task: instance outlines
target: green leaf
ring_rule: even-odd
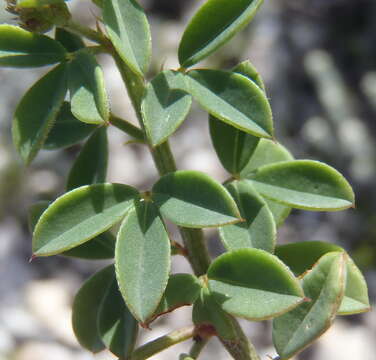
[[[202,288],[199,296],[195,302],[193,308],[192,315],[193,323],[196,325],[212,325],[215,329],[219,336],[223,339],[229,340],[233,340],[237,339],[237,334],[230,317],[224,312],[219,304],[215,300],[215,296],[206,288]]]
[[[102,124],[108,122],[109,118],[109,105],[104,83],[103,72],[100,66],[97,62],[94,55],[84,49],[75,53],[74,57],[69,64],[69,86],[71,102],[71,110],[76,118],[83,122],[91,124]]]
[[[183,90],[185,87],[185,79],[183,74],[179,72],[168,70],[160,73],[149,83],[146,89],[146,94],[142,103],[142,113],[146,132],[152,146],[156,146],[162,143],[171,135],[172,135],[181,124],[189,112],[191,105],[191,96]]]
[[[292,160],[263,166],[257,169],[252,176],[252,182],[256,190],[266,197],[292,207],[315,211],[333,211],[342,210],[354,206],[354,194],[351,187],[344,177],[337,171],[333,168],[323,163],[310,160]]]
[[[328,252],[346,252],[343,248],[333,244],[317,241],[308,241],[304,242],[294,243],[278,246],[276,249],[276,254],[296,275],[300,275],[311,269],[318,260]],[[346,284],[345,295],[338,313],[340,315],[346,315],[359,313],[369,311],[370,308],[368,294],[367,285],[362,274],[351,258],[347,256],[346,263],[347,277]]]
[[[258,248],[273,253],[276,239],[276,227],[273,216],[265,202],[262,198],[253,188],[250,182],[244,180],[242,181],[234,181],[226,186],[236,202],[240,211],[241,216],[245,221],[237,224],[224,226],[219,229],[221,239],[226,249],[230,251],[242,248]]]
[[[238,210],[234,201],[228,192],[223,186],[206,174],[196,171],[189,171],[183,170],[168,174],[164,176],[153,186],[152,193],[153,200],[160,209],[162,215],[166,217],[175,224],[183,226],[196,228],[207,227],[213,227],[236,222],[240,220],[240,215]]]
[[[77,247],[62,253],[62,255],[80,258],[93,260],[98,259],[106,259],[114,257],[115,242],[115,238],[110,232],[106,232],[97,236],[93,239]],[[29,208],[28,214],[28,218],[29,228],[32,233],[39,219],[43,213],[48,207],[51,203],[48,201],[41,201],[34,204]]]
[[[355,264],[352,259],[348,257],[347,260],[347,266],[346,264],[347,274],[346,287],[344,297],[340,307],[338,311],[338,315],[349,315],[366,312],[370,310],[370,306],[368,294],[367,284],[360,270]]]
[[[158,317],[164,314],[171,312],[180,307],[193,304],[197,298],[199,294],[201,289],[201,285],[198,279],[194,276],[190,274],[174,274],[169,277],[166,289],[160,302],[157,308],[152,317],[148,319],[147,323],[151,323],[153,321]]]
[[[104,23],[109,37],[117,52],[125,63],[136,73],[142,76],[148,69],[151,57],[151,36],[148,22],[144,11],[135,0],[109,0],[104,2],[103,15]]]
[[[12,129],[13,141],[22,159],[27,165],[33,160],[42,146],[52,126],[63,103],[67,90],[66,65],[63,64],[58,66],[47,74],[33,85],[23,97],[18,105],[14,116]]]
[[[115,255],[115,260],[117,276],[121,292],[130,310],[136,319],[143,323],[152,316],[161,300],[163,294],[167,285],[170,268],[170,241],[164,224],[159,215],[158,210],[152,202],[141,201],[136,204],[136,208],[131,211],[124,220],[121,226],[118,234]]]
[[[99,352],[105,349],[105,346],[98,331],[97,322],[100,307],[103,299],[114,278],[114,268],[112,265],[103,269],[91,277],[85,282],[76,295],[73,303],[72,312],[72,326],[77,339],[82,346],[93,353]]]
[[[62,28],[57,27],[55,31],[55,38],[60,44],[64,46],[64,47],[67,51],[72,52],[79,50],[85,47],[85,43],[83,41],[79,36],[68,31]]]
[[[261,89],[265,92],[265,85],[262,79],[262,78],[253,64],[248,60],[246,60],[239,64],[234,68],[231,70],[234,72],[239,73],[245,76],[251,80]]]
[[[273,320],[273,341],[278,353],[282,360],[291,358],[292,356],[301,351],[326,331],[330,326],[333,321],[344,295],[346,272],[345,266],[346,260],[346,254],[342,252],[331,252],[323,256],[310,272],[303,277],[302,285],[305,293],[311,300],[300,305],[291,311]]]
[[[267,198],[263,197],[263,198],[272,214],[276,225],[278,227],[283,224],[286,219],[289,215],[291,211],[291,208],[287,206],[281,204]]]
[[[258,137],[272,138],[273,134],[273,128],[272,113],[267,99],[263,91],[251,80],[241,74],[225,71],[204,69],[202,70],[194,70],[187,73],[186,77],[187,89],[205,110],[217,118],[243,131]]]
[[[103,342],[110,351],[118,357],[123,358],[128,358],[134,348],[138,333],[138,324],[136,320],[132,315],[126,306],[119,290],[115,276],[113,276],[111,283],[102,300],[99,310],[97,322],[99,333]]]
[[[47,256],[57,254],[82,244],[107,230],[122,219],[134,203],[134,199],[138,196],[138,192],[130,186],[119,184],[96,184],[78,188],[63,195],[50,205],[48,209],[43,213],[36,226],[33,237],[33,252],[35,256]]]
[[[187,27],[181,40],[178,53],[180,64],[184,67],[190,66],[205,58],[231,39],[234,35],[245,27],[251,20],[262,3],[262,0],[209,0],[204,3],[193,17]]]
[[[71,146],[79,142],[84,139],[97,128],[93,125],[84,123],[75,118],[71,111],[70,105],[68,102],[64,102],[57,115],[55,123],[49,133],[43,145],[43,149],[52,150],[58,149]]]
[[[286,266],[276,257],[262,250],[248,248],[228,252],[217,258],[210,266],[208,271],[209,285],[210,291],[216,295],[216,301],[220,303],[223,310],[233,315],[252,320],[263,320],[278,316],[286,312],[295,307],[304,300],[304,295],[298,281]]]
[[[88,185],[96,183],[102,183],[106,181],[108,154],[108,150],[107,127],[101,127],[94,132],[85,144],[73,165],[70,171],[67,182],[67,191],[84,185]]]
[[[65,60],[66,52],[63,46],[58,42],[46,36],[29,32],[16,26],[1,24],[0,27],[0,66],[19,67],[37,67],[57,63]]]

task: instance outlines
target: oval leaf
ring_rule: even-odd
[[[342,210],[354,206],[354,194],[351,187],[342,175],[330,166],[316,161],[306,160],[295,160],[263,166],[257,169],[252,176],[252,182],[257,191],[269,198],[292,207],[315,211],[333,211]]]
[[[62,28],[57,27],[55,31],[55,38],[68,52],[72,52],[76,51],[85,47],[85,43],[83,41],[79,36],[68,31]]]
[[[108,0],[104,2],[103,15],[104,23],[109,37],[117,52],[125,63],[137,74],[142,75],[147,72],[151,56],[151,36],[148,22],[144,11],[135,0]]]
[[[52,126],[63,103],[67,90],[66,67],[63,63],[48,73],[31,87],[21,100],[16,109],[13,121],[12,131],[14,143],[22,159],[27,165],[33,160],[42,146]]]
[[[104,295],[99,309],[97,321],[98,329],[100,335],[103,342],[110,351],[118,357],[123,358],[128,358],[134,348],[138,333],[138,324],[136,320],[129,311],[125,304],[118,287],[114,272],[113,277],[109,287]]]
[[[326,331],[330,326],[333,321],[344,295],[346,271],[345,266],[345,259],[346,255],[342,252],[332,252],[323,256],[310,272],[304,276],[302,284],[305,293],[311,300],[300,305],[291,311],[273,320],[273,341],[278,353],[282,359],[289,359],[295,354],[301,351]]]
[[[196,228],[217,226],[236,222],[240,220],[240,215],[233,199],[223,186],[206,174],[196,171],[187,171],[183,170],[168,174],[164,176],[153,186],[152,193],[153,200],[160,209],[161,213],[174,223],[183,226]]]
[[[168,283],[162,298],[156,310],[151,318],[149,318],[147,322],[148,324],[155,320],[158,317],[164,314],[171,312],[177,308],[184,306],[193,304],[197,298],[199,294],[201,289],[201,285],[198,279],[194,276],[190,274],[174,274],[169,277]]]
[[[108,157],[108,150],[107,127],[101,127],[94,132],[83,147],[72,167],[68,176],[67,185],[67,191],[84,185],[88,185],[96,183],[102,183],[106,180]]]
[[[16,26],[1,24],[0,27],[0,66],[19,67],[37,67],[57,63],[65,60],[66,52],[63,46],[58,42],[46,36],[29,32]]]
[[[64,102],[56,118],[56,121],[49,133],[43,145],[43,149],[52,150],[58,149],[71,146],[79,142],[84,139],[97,128],[93,125],[84,123],[75,118],[71,111],[70,105],[68,102]]]
[[[239,64],[231,70],[234,72],[239,73],[245,76],[254,82],[259,88],[265,92],[265,85],[263,80],[259,73],[253,64],[248,60],[246,60]]]
[[[149,83],[146,89],[146,94],[142,103],[142,113],[146,132],[152,146],[157,146],[166,140],[169,136],[173,134],[183,121],[189,112],[191,105],[191,96],[183,90],[185,86],[184,83],[184,75],[179,72],[169,70],[160,73]]]
[[[110,232],[106,232],[97,236],[93,239],[77,247],[62,253],[62,255],[86,259],[106,259],[114,257],[115,242],[115,238]],[[29,228],[32,233],[39,219],[43,213],[48,207],[51,203],[48,201],[41,201],[34,204],[29,208],[28,215]]]
[[[131,312],[141,323],[145,323],[153,314],[158,306],[167,285],[170,268],[170,241],[162,219],[160,217],[157,209],[152,202],[142,201],[136,204],[136,208],[131,211],[124,220],[121,226],[118,234],[115,255],[116,272],[121,292]]]
[[[262,0],[207,0],[192,18],[183,35],[178,52],[180,64],[185,67],[193,65],[208,56],[229,40],[249,23],[262,3]]]
[[[71,104],[71,110],[75,117],[84,123],[95,124],[102,124],[109,121],[109,105],[104,83],[103,73],[101,68],[92,54],[85,50],[82,50],[75,53],[74,57],[69,64],[69,85]]]
[[[138,196],[138,192],[130,186],[119,184],[96,184],[94,185],[84,186],[67,193],[58,198],[42,215],[37,224],[33,236],[33,252],[35,256],[45,256],[57,254],[77,246],[89,240],[102,233],[121,220],[133,205],[134,199]]]
[[[267,99],[263,91],[252,81],[246,77],[240,74],[226,71],[205,69],[191,71],[186,75],[187,89],[201,106],[212,115],[221,120],[243,131],[258,137],[272,138],[273,134],[273,128],[272,113]]]
[[[265,202],[262,198],[253,188],[251,182],[244,181],[234,181],[226,186],[236,202],[240,211],[241,216],[245,221],[237,224],[224,226],[219,229],[221,239],[226,249],[230,251],[242,248],[258,248],[273,253],[276,239],[276,227],[273,216]]]
[[[82,346],[91,352],[96,353],[105,349],[105,346],[98,331],[97,322],[99,311],[102,301],[110,286],[114,278],[114,266],[108,266],[92,276],[85,282],[76,295],[73,303],[72,312],[72,326],[77,339]]]
[[[223,254],[217,258],[210,266],[208,271],[209,287],[212,293],[215,293],[216,301],[220,303],[223,310],[233,315],[252,320],[262,320],[278,316],[295,307],[304,300],[304,295],[298,281],[284,264],[276,257],[262,250],[256,249],[240,249]]]

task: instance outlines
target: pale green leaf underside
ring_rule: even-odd
[[[336,314],[342,300],[344,294],[345,280],[345,257],[344,253],[332,252],[323,256],[313,269],[303,279],[303,288],[306,295],[312,301],[301,304],[291,311],[273,320],[273,341],[278,353],[283,360],[291,358],[295,354],[301,351],[327,330],[330,326]]]
[[[207,57],[221,46],[231,39],[234,35],[246,26],[253,17],[263,1],[261,0],[208,0],[201,6],[188,25],[183,35],[178,52],[180,64],[185,67],[190,66]]]
[[[296,306],[303,301],[303,292],[297,280],[286,266],[274,256],[262,250],[249,248],[247,249],[240,249],[226,253],[215,260],[211,265],[208,272],[209,283],[209,287],[212,292],[216,294],[216,300],[221,304],[223,309],[230,314],[252,320],[263,320],[277,316],[287,311]]]
[[[251,80],[241,74],[218,70],[194,70],[189,72],[186,77],[187,89],[201,106],[212,115],[221,120],[243,131],[259,137],[271,138],[273,135],[273,128],[272,113],[268,102],[263,91]]]
[[[2,24],[0,26],[0,67],[4,66],[15,67],[36,67],[53,64],[64,60],[65,58],[66,52],[63,46],[58,42],[46,36],[29,32],[17,26]]]
[[[156,146],[160,144],[176,131],[187,115],[191,106],[191,97],[188,93],[184,91],[185,85],[184,75],[179,72],[168,70],[160,73],[149,83],[146,89],[146,94],[142,103],[142,113],[146,132],[152,146]]]
[[[136,319],[143,323],[152,316],[158,306],[167,285],[170,268],[170,241],[162,219],[160,217],[157,209],[153,203],[143,201],[136,204],[136,208],[129,212],[122,224],[118,234],[115,254],[116,272],[121,292],[130,310]]]
[[[136,73],[142,75],[147,72],[151,56],[151,36],[148,22],[143,9],[139,5],[135,0],[108,0],[104,2],[103,15],[104,23],[109,37],[117,52],[125,63]]]
[[[240,215],[234,201],[226,189],[219,183],[206,174],[196,171],[187,171],[183,170],[168,174],[163,177],[153,186],[152,193],[153,200],[159,208],[163,216],[167,218],[175,224],[188,227],[212,227],[236,222],[240,220]]]
[[[266,197],[281,203],[297,208],[316,211],[324,210],[329,211],[333,211],[345,209],[354,205],[354,195],[351,187],[341,174],[334,169],[327,165],[316,161],[306,160],[293,160],[262,166],[255,171],[251,178],[253,184],[256,190]]]
[[[81,187],[65,194],[59,198],[43,213],[36,226],[33,237],[33,253],[37,256],[43,256],[54,255],[70,249],[79,245],[93,238],[98,234],[102,233],[121,220],[133,204],[134,200],[139,194],[136,190],[126,185],[125,184],[98,184]]]

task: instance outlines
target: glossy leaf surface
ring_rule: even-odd
[[[144,10],[140,6],[135,0],[109,0],[104,2],[103,13],[103,19],[109,37],[117,52],[125,63],[136,73],[142,75],[147,72],[151,56],[151,38],[149,26]]]
[[[210,265],[208,272],[209,284],[210,291],[215,294],[217,302],[221,304],[223,310],[233,315],[252,320],[262,320],[278,316],[295,307],[303,301],[304,295],[298,281],[286,266],[276,257],[262,250],[256,249],[240,249],[223,254]]]
[[[169,278],[166,289],[160,302],[157,308],[152,317],[148,319],[148,323],[152,322],[158,317],[164,314],[171,312],[177,308],[184,306],[193,304],[197,298],[201,289],[200,281],[193,275],[189,274],[172,274]]]
[[[63,103],[67,90],[66,65],[60,65],[48,73],[33,85],[22,98],[16,109],[13,121],[12,131],[13,141],[23,161],[28,164],[33,160],[42,146],[52,126]]]
[[[269,198],[288,205],[292,207],[316,211],[333,211],[346,209],[354,205],[354,194],[351,187],[345,179],[338,171],[327,165],[316,161],[306,160],[296,160],[266,165],[258,168],[252,176],[252,182],[257,191]]]
[[[33,237],[33,253],[37,256],[45,256],[57,254],[82,244],[107,230],[122,219],[134,203],[134,199],[138,196],[138,192],[130,186],[119,184],[96,184],[94,185],[84,186],[69,192],[60,197],[43,213],[36,226]]]
[[[223,186],[206,174],[196,171],[187,171],[183,170],[168,174],[164,176],[153,186],[152,193],[153,200],[160,209],[161,213],[175,224],[188,227],[205,227],[216,226],[236,222],[240,220],[240,215],[234,201],[228,192]]]
[[[46,36],[29,32],[17,26],[2,24],[0,26],[0,66],[15,67],[36,67],[53,64],[59,62],[64,61],[66,52],[63,46],[58,42]]]
[[[106,259],[114,257],[115,242],[115,238],[110,232],[106,232],[97,236],[91,240],[83,244],[72,249],[62,253],[62,255],[86,259]],[[33,232],[34,228],[43,212],[47,209],[50,204],[50,201],[41,201],[34,204],[29,208],[28,214],[29,226],[31,232]]]
[[[335,316],[343,298],[346,278],[345,259],[346,255],[342,252],[332,252],[323,256],[311,271],[304,276],[302,283],[305,295],[312,301],[303,303],[291,311],[273,320],[273,341],[278,353],[282,359],[289,359],[295,354],[301,351],[326,331],[330,326]]]
[[[206,70],[195,70],[191,71],[186,75],[187,89],[201,106],[212,115],[221,120],[243,131],[259,137],[271,138],[273,135],[273,126],[271,109],[263,91],[251,80],[241,74],[225,71],[204,69]]]
[[[72,324],[75,335],[81,345],[88,350],[94,353],[104,350],[105,346],[98,331],[97,323],[100,306],[105,295],[114,278],[114,266],[108,266],[92,276],[85,282],[76,295],[74,301],[72,311]]]
[[[160,73],[149,83],[146,89],[146,94],[142,103],[142,113],[146,132],[152,146],[158,145],[164,141],[175,132],[187,115],[191,106],[191,96],[183,90],[185,87],[185,79],[183,73],[168,70]]]
[[[252,18],[263,1],[261,0],[208,0],[201,6],[188,25],[183,35],[178,52],[180,64],[185,67],[193,65],[208,56],[228,41],[238,32],[245,27]]]
[[[57,115],[56,120],[45,141],[43,145],[43,149],[53,150],[71,146],[79,142],[84,139],[97,128],[93,125],[84,123],[75,118],[71,111],[69,102],[64,102]]]
[[[57,27],[55,31],[55,38],[67,51],[72,52],[76,51],[85,47],[85,44],[81,38],[77,35],[62,28]]]
[[[118,235],[115,255],[116,271],[121,292],[130,310],[136,319],[143,323],[152,316],[160,302],[167,285],[170,268],[170,241],[164,224],[155,205],[151,202],[141,201],[136,204],[136,208],[129,212],[121,226]]]
[[[133,350],[136,342],[138,331],[138,324],[136,320],[129,311],[120,293],[115,276],[113,276],[112,280],[102,300],[98,315],[97,324],[99,333],[103,342],[110,351],[117,356],[123,358],[127,358]]]
[[[104,83],[103,73],[101,67],[97,62],[94,55],[85,50],[82,50],[75,53],[73,60],[69,64],[69,86],[71,102],[71,110],[75,117],[84,123],[95,124],[102,124],[109,121],[109,105]]]
[[[232,322],[228,314],[222,310],[221,306],[216,302],[215,297],[207,288],[203,288],[200,292],[199,296],[195,302],[193,308],[192,315],[193,323],[196,325],[212,325],[215,329],[218,334],[222,339],[231,340],[235,340],[237,337],[237,335]]]
[[[82,148],[69,173],[67,183],[67,191],[84,185],[88,185],[98,183],[104,183],[106,180],[108,157],[108,150],[107,127],[101,127],[94,132]]]
[[[236,202],[240,211],[241,217],[246,221],[231,225],[224,226],[219,229],[221,239],[226,249],[230,251],[242,248],[258,248],[273,253],[274,251],[276,236],[276,227],[273,216],[266,203],[258,193],[253,188],[250,182],[245,180],[241,181],[234,181],[226,186]]]

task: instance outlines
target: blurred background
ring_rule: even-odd
[[[278,232],[279,242],[318,240],[333,242],[346,248],[366,276],[373,305],[376,297],[376,74],[376,0],[267,0],[252,23],[230,43],[199,66],[230,68],[242,60],[251,59],[263,77],[274,114],[277,139],[291,150],[295,157],[325,161],[343,173],[353,186],[357,197],[357,209],[334,213],[294,211]],[[93,356],[79,347],[72,333],[70,322],[70,308],[74,294],[84,280],[108,262],[77,260],[58,256],[39,259],[30,264],[31,238],[27,224],[27,209],[34,201],[54,199],[64,191],[65,177],[80,147],[76,146],[60,151],[42,151],[29,169],[23,166],[12,145],[10,127],[13,112],[21,96],[47,69],[21,70],[0,68],[0,356],[0,360],[67,360],[112,359],[111,354],[103,353]],[[329,359],[354,360],[375,360],[376,315],[374,311],[368,314],[337,318],[334,325],[315,345],[301,354],[296,360],[325,360]],[[150,78],[163,68],[178,68],[176,50],[185,25],[202,1],[186,0],[142,0],[141,4],[146,8],[152,27],[154,54]],[[171,140],[179,168],[205,171],[221,181],[227,178],[211,147],[206,114],[195,105],[188,118]],[[108,181],[121,182],[146,190],[158,177],[148,152],[140,145],[124,145],[129,138],[115,129],[110,129],[110,156]],[[99,56],[104,69],[113,112],[131,121],[135,121],[125,90],[110,59]],[[153,331],[144,331],[140,339],[141,343],[166,333],[175,328],[189,324],[189,309],[182,308],[154,323]],[[275,354],[271,342],[270,322],[255,323],[241,322],[264,359]],[[69,5],[76,21],[94,25],[98,9],[88,0],[70,0]],[[202,355],[202,359],[229,359],[227,353],[213,340]],[[176,359],[180,351],[186,351],[191,344],[184,343],[153,358],[163,360]],[[221,252],[216,231],[207,231],[211,255],[216,256]],[[174,272],[190,272],[188,264],[180,257],[174,259]],[[0,23],[12,23],[12,16],[4,11],[5,1],[0,0]]]

